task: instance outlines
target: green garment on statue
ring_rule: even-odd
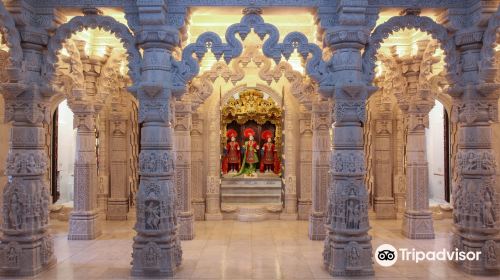
[[[244,145],[245,151],[240,171],[234,176],[238,176],[244,174],[250,174],[255,173],[257,164],[258,163],[257,150],[253,147],[249,147],[248,145],[248,141],[246,141]],[[248,163],[246,159],[247,153],[249,149],[253,149],[253,153],[254,163]]]

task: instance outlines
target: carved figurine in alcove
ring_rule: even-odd
[[[239,173],[237,175],[245,174],[250,175],[255,174],[256,168],[258,161],[257,151],[259,150],[259,146],[254,139],[255,134],[254,129],[248,128],[244,130],[244,136],[248,139],[243,146],[244,150],[244,155]]]
[[[263,144],[262,151],[263,152],[260,164],[260,173],[268,173],[273,172],[277,174],[279,173],[279,161],[275,144],[272,142],[273,134],[270,130],[265,130],[262,134],[262,139],[266,140],[266,144]]]
[[[237,133],[234,129],[229,129],[226,134],[226,136],[231,139],[226,145],[224,149],[225,151],[225,155],[223,161],[222,170],[224,174],[229,173],[237,173],[240,169],[241,161],[240,146],[238,142],[236,141]]]

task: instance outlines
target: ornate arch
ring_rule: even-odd
[[[91,14],[93,15],[78,16],[73,18],[68,22],[60,26],[50,40],[48,44],[47,65],[46,79],[50,81],[54,78],[55,66],[58,61],[58,54],[62,47],[64,42],[77,32],[88,29],[102,28],[116,36],[121,42],[126,50],[128,57],[128,73],[134,83],[135,84],[139,82],[140,76],[140,70],[141,56],[136,46],[136,39],[129,30],[127,26],[117,21],[113,17]]]
[[[402,29],[413,28],[425,32],[430,35],[439,42],[442,49],[444,50],[446,67],[448,76],[453,83],[457,83],[459,57],[455,47],[455,43],[452,36],[449,35],[447,29],[433,21],[431,18],[423,16],[409,15],[399,16],[390,18],[388,21],[376,27],[376,28],[370,37],[362,59],[363,69],[366,83],[371,83],[375,77],[376,57],[378,51],[383,41],[395,32],[396,32]]]
[[[281,94],[280,94],[267,85],[257,83],[255,87],[249,87],[245,85],[242,85],[236,86],[227,91],[222,95],[221,100],[221,104],[226,104],[228,100],[236,94],[248,89],[253,89],[258,90],[268,95],[278,106],[282,106]]]
[[[243,46],[236,36],[237,34],[243,41],[252,30],[263,40],[267,34],[268,38],[263,43],[262,50],[265,56],[273,59],[276,63],[280,62],[282,57],[288,60],[296,49],[303,59],[307,59],[306,68],[308,75],[319,83],[327,80],[328,76],[326,64],[322,59],[322,51],[317,45],[310,43],[305,35],[299,32],[292,32],[285,36],[282,43],[279,43],[279,31],[275,26],[264,22],[258,11],[247,7],[246,12],[240,22],[232,25],[226,30],[225,38],[227,43],[223,43],[220,37],[215,32],[206,32],[202,34],[197,38],[196,42],[189,45],[182,51],[182,59],[179,61],[173,60],[173,91],[178,94],[182,94],[186,89],[185,85],[199,73],[199,62],[210,49],[218,61],[223,58],[228,65],[233,58],[240,56],[243,50]]]
[[[495,14],[493,14],[489,20],[487,28],[484,33],[483,38],[483,44],[480,55],[480,78],[486,82],[494,82],[496,77],[496,71],[492,71],[498,66],[495,57],[495,47],[497,46],[499,37],[497,35],[499,31],[500,25],[500,6]]]
[[[7,10],[2,2],[0,2],[0,31],[2,35],[5,39],[5,41],[9,49],[9,60],[10,64],[14,67],[21,67],[22,62],[23,58],[23,54],[21,46],[21,40],[20,35],[15,25],[15,23],[11,15]]]

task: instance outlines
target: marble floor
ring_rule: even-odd
[[[322,267],[323,241],[310,241],[307,237],[308,221],[268,221],[247,223],[235,221],[213,221],[209,222],[196,222],[196,239],[182,242],[183,254],[183,263],[175,277],[179,279],[327,279],[331,278]],[[91,241],[67,241],[67,222],[53,221],[51,227],[55,240],[55,250],[58,260],[57,265],[36,277],[38,279],[129,279],[130,270],[132,238],[135,233],[132,229],[134,221],[104,222],[103,236]],[[390,220],[377,220],[372,222],[373,248],[387,242],[397,247],[406,247],[427,250],[447,248],[450,235],[451,219],[435,221],[436,240],[407,240],[400,233],[400,221]],[[399,262],[387,269],[374,263],[376,274],[372,279],[478,279],[459,271],[446,262],[421,262],[419,263]]]

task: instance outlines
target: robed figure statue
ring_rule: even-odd
[[[280,163],[275,144],[272,141],[273,135],[270,130],[266,130],[261,134],[263,140],[264,138],[266,142],[262,148],[262,155],[260,163],[260,172],[262,173],[267,172],[265,173],[273,172],[278,174],[280,170]]]
[[[222,170],[224,174],[228,173],[237,173],[240,169],[241,159],[240,146],[238,142],[236,141],[237,133],[234,129],[229,129],[226,134],[226,136],[231,139],[224,148],[225,152],[225,156],[224,157],[222,166]]]
[[[249,128],[244,130],[244,136],[248,139],[244,144],[243,148],[244,150],[244,154],[240,171],[237,175],[246,174],[250,175],[255,173],[258,160],[257,151],[259,150],[259,146],[254,139],[255,133],[253,129]]]

